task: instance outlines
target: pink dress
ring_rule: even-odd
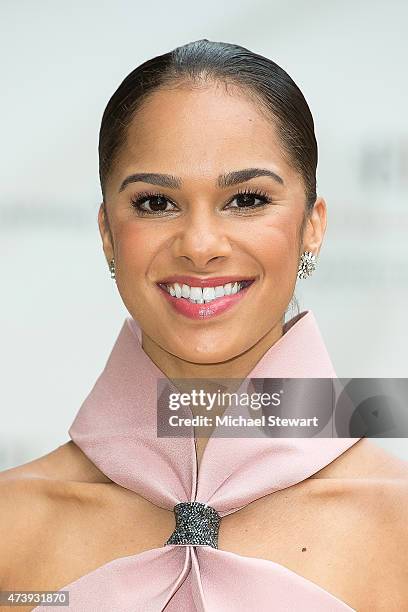
[[[78,412],[69,430],[69,435],[95,465],[114,482],[141,495],[155,505],[172,511],[177,503],[197,501],[214,508],[221,517],[238,510],[257,499],[303,481],[333,461],[361,438],[233,438],[209,437],[198,471],[193,437],[159,438],[156,431],[156,400],[157,378],[166,378],[142,348],[141,330],[134,318],[126,317],[105,367]],[[346,612],[354,609],[315,583],[274,561],[238,555],[209,545],[175,544],[163,543],[162,547],[113,560],[60,589],[69,591],[70,604],[68,609],[77,612],[224,612],[295,612]],[[325,378],[336,376],[313,314],[310,310],[301,313],[286,323],[283,336],[265,353],[248,377]],[[34,610],[59,612],[65,608],[44,606]]]

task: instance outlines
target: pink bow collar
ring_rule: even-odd
[[[95,465],[114,482],[171,511],[180,502],[197,501],[211,506],[222,516],[236,511],[259,498],[301,482],[330,463],[361,438],[209,438],[197,473],[194,438],[159,438],[156,434],[156,399],[157,379],[166,377],[143,350],[141,330],[137,322],[129,316],[124,322],[105,367],[78,412],[69,430],[69,435]],[[228,612],[303,610],[347,611],[352,608],[314,583],[273,561],[242,556],[205,545],[166,545],[162,547],[114,560],[61,588],[70,592],[70,608],[76,612],[142,612],[175,611]],[[299,314],[285,325],[284,334],[264,355],[247,378],[279,377],[328,378],[336,375],[311,310]],[[37,607],[35,611],[54,609]]]

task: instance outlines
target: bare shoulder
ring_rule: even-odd
[[[391,479],[399,478],[403,480],[408,478],[408,462],[385,450],[368,438],[362,438],[354,444],[332,462],[311,476],[309,480],[319,479],[338,479],[349,478],[376,479],[380,478]]]
[[[40,478],[64,481],[91,482],[89,483],[102,482],[111,482],[86,456],[80,448],[71,440],[70,440],[47,454],[21,465],[0,472],[0,482],[18,479]]]
[[[0,539],[2,544],[0,552],[0,588],[8,581],[11,564],[11,560],[18,557],[20,563],[24,561],[24,552],[33,549],[43,528],[47,523],[48,515],[51,507],[47,498],[45,483],[44,479],[34,478],[13,477],[7,478],[4,471],[0,480]]]
[[[61,516],[70,517],[75,521],[89,511],[93,511],[109,500],[112,495],[113,483],[91,463],[82,451],[73,442],[69,441],[51,452],[30,462],[0,472],[0,588],[7,581],[13,569],[12,559],[21,566],[29,567],[33,551],[37,549],[51,525],[55,525]]]
[[[337,459],[315,475],[310,481],[312,486],[308,490],[319,506],[330,509],[330,517],[337,516],[336,525],[349,539],[344,553],[346,560],[351,549],[354,558],[358,559],[361,567],[360,576],[364,573],[366,582],[372,585],[369,592],[365,591],[364,598],[368,598],[371,604],[379,609],[396,610],[404,609],[408,598],[408,556],[405,552],[408,548],[408,463],[377,445],[373,441],[363,438]]]
[[[363,495],[362,517],[371,515],[373,543],[368,549],[370,562],[377,566],[375,574],[377,579],[377,584],[382,586],[378,587],[377,602],[382,602],[384,609],[393,610],[404,610],[408,600],[408,557],[407,553],[408,545],[408,512],[408,479],[406,475],[400,476],[393,478],[384,477],[372,482],[371,486],[366,484],[368,490],[364,499]]]
[[[350,503],[365,512],[366,520],[372,518],[375,522],[389,537],[390,544],[401,542],[401,538],[408,537],[407,517],[408,499],[408,463],[395,455],[386,451],[367,438],[362,438],[333,462],[315,474],[310,480],[315,486],[315,490],[318,495],[330,497]]]

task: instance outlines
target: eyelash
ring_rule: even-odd
[[[145,201],[155,197],[161,197],[172,204],[174,203],[162,193],[150,191],[141,192],[137,197],[131,199],[131,204],[139,216],[165,216],[174,211],[147,211],[141,208],[141,206]],[[244,211],[249,210],[260,209],[264,208],[272,203],[271,199],[263,190],[246,188],[236,192],[229,202],[232,202],[238,195],[246,195],[253,196],[262,201],[262,204],[258,204],[253,206],[241,207],[232,207],[240,214],[248,214]]]

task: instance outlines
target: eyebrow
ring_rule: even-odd
[[[283,179],[277,173],[265,168],[247,168],[245,169],[233,171],[219,175],[217,181],[217,185],[222,188],[230,187],[257,177],[264,176],[270,177],[278,183],[284,185]],[[136,173],[126,177],[120,185],[119,192],[123,191],[129,184],[137,182],[144,182],[174,189],[179,189],[182,185],[182,179],[173,175],[157,173]]]

